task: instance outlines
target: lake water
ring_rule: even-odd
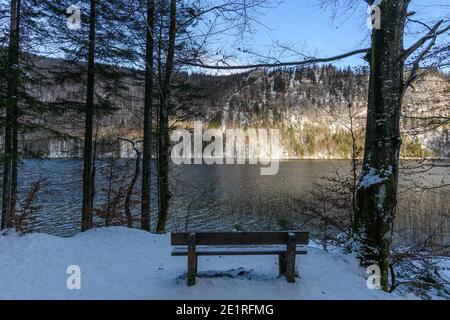
[[[302,226],[303,214],[299,202],[311,199],[313,193],[323,181],[321,177],[330,177],[337,171],[344,175],[349,166],[348,161],[295,160],[281,162],[278,174],[273,176],[261,176],[259,165],[192,165],[174,166],[171,171],[171,180],[173,195],[167,231],[202,230],[274,230],[289,227],[294,228]],[[63,236],[69,236],[79,232],[81,215],[81,182],[82,162],[78,160],[55,160],[24,160],[20,172],[19,191],[22,197],[30,190],[30,184],[42,177],[48,178],[49,183],[38,200],[42,207],[37,215],[37,222],[32,230]],[[401,190],[396,224],[399,241],[412,242],[422,239],[438,226],[438,230],[433,239],[438,242],[447,242],[450,231],[449,219],[443,218],[443,214],[449,214],[450,206],[450,188],[421,191],[406,191],[415,184],[422,183],[428,186],[437,186],[443,181],[448,183],[449,170],[446,166],[441,167],[412,175],[401,175]],[[97,170],[97,206],[101,205],[105,198],[104,189],[108,184],[102,169]],[[99,162],[98,167],[105,167],[106,163]],[[153,200],[157,196],[153,190]],[[135,211],[138,215],[139,203]],[[156,213],[155,204],[152,211]],[[153,213],[152,222],[156,220]]]

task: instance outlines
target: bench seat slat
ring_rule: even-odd
[[[287,244],[287,240],[288,232],[279,232],[276,231],[272,232],[202,232],[196,233],[196,244],[199,245],[276,245]],[[187,245],[187,240],[190,233],[171,233],[171,245]],[[309,243],[309,232],[299,231],[294,231],[296,238],[296,244],[305,244],[305,245]]]
[[[200,256],[229,255],[277,255],[281,254],[286,253],[286,246],[279,245],[281,246],[241,246],[237,247],[229,246],[210,246],[206,247],[198,246],[197,245],[196,254]],[[186,247],[175,247],[172,252],[172,256],[186,256],[188,251]],[[304,246],[296,246],[296,254],[308,254]]]

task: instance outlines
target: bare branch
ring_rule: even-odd
[[[413,64],[410,74],[408,78],[403,85],[402,93],[402,97],[404,96],[407,90],[412,83],[416,79],[418,70],[420,65],[420,62],[424,57],[431,49],[434,45],[436,41],[437,36],[436,33],[432,40],[422,52],[418,55]]]
[[[273,68],[291,66],[297,66],[329,62],[340,60],[354,55],[366,53],[371,49],[367,48],[365,49],[361,49],[348,52],[337,56],[325,58],[316,58],[308,59],[301,61],[286,62],[272,63],[265,63],[235,66],[221,65],[223,66],[215,65],[207,65],[200,63],[195,63],[187,61],[180,62],[193,67],[197,67],[205,69],[226,70],[242,70],[246,69],[267,68]]]
[[[440,20],[428,33],[403,52],[401,59],[405,60],[413,53],[428,41],[438,36],[439,35],[444,33],[450,29],[450,25],[445,28],[438,31],[439,27],[442,25],[443,21],[444,20]]]

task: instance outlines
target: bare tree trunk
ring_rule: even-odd
[[[10,217],[11,223],[14,219],[16,214],[17,190],[18,176],[19,155],[18,136],[19,125],[18,120],[18,103],[16,98],[16,102],[13,107],[12,114],[12,148],[11,171],[11,176],[10,209]],[[17,97],[18,92],[16,92]]]
[[[128,229],[133,227],[133,222],[131,210],[132,198],[134,191],[135,186],[137,181],[140,174],[140,167],[141,153],[135,148],[136,155],[135,166],[135,170],[131,181],[128,187],[126,195],[124,208],[127,219],[127,225]]]
[[[90,0],[89,35],[88,64],[87,92],[86,103],[85,134],[84,132],[84,157],[83,180],[82,220],[81,230],[85,231],[93,227],[93,215],[92,211],[93,205],[93,198],[92,194],[94,181],[93,172],[93,124],[94,106],[95,64],[95,30],[96,0]]]
[[[10,30],[8,58],[7,97],[7,103],[5,125],[5,137],[4,142],[5,146],[4,157],[2,201],[2,212],[1,229],[12,227],[15,213],[17,186],[18,147],[18,98],[19,76],[20,28],[21,0],[12,0],[10,11]]]
[[[163,20],[164,12],[164,8],[163,3],[159,0],[159,26],[158,45],[157,56],[158,78],[158,90],[159,106],[163,105],[163,97],[161,89],[163,86],[163,65],[162,60],[163,42],[163,38],[164,18]],[[157,162],[157,173],[156,171],[157,178],[157,208],[158,216],[161,211],[160,182],[160,160],[159,162],[160,154],[160,147],[159,143],[161,131],[160,130],[160,108],[157,108],[156,113],[156,120],[158,139],[156,146]]]
[[[152,124],[153,94],[153,66],[154,60],[153,56],[154,46],[154,37],[153,33],[154,29],[155,12],[154,5],[154,0],[147,0],[147,29],[146,52],[145,90],[144,119],[144,130],[142,176],[141,213],[141,229],[150,231],[150,205],[151,183],[151,146]]]
[[[358,139],[360,135],[356,132],[355,121],[355,115],[352,110],[352,104],[348,105],[348,110],[350,122],[350,128],[349,126],[351,136],[352,146],[352,164],[351,162],[352,167],[351,171],[352,175],[351,196],[351,208],[350,219],[353,232],[354,230],[354,217],[356,210],[357,205],[356,200],[356,195],[359,175],[358,174],[359,163],[359,159],[362,149],[358,144]]]
[[[356,239],[359,245],[358,252],[360,260],[362,266],[378,265],[381,271],[381,285],[384,291],[388,291],[389,255],[392,238],[392,225],[394,220],[397,198],[398,175],[399,157],[401,144],[400,127],[400,119],[402,99],[404,63],[402,57],[403,51],[403,38],[409,0],[384,0],[381,4],[381,29],[372,31],[372,49],[368,56],[370,63],[371,71],[369,89],[367,125],[364,159],[361,177],[357,186],[355,223]]]
[[[165,230],[168,214],[171,193],[169,183],[169,149],[170,145],[169,128],[169,116],[171,85],[174,61],[176,30],[176,14],[177,16],[176,0],[170,0],[170,17],[169,36],[167,58],[165,68],[165,76],[161,90],[162,92],[162,102],[160,105],[160,124],[159,147],[159,170],[161,207],[158,218],[157,229],[157,233],[163,233]]]
[[[91,208],[93,208],[93,200],[95,197],[96,190],[95,187],[96,166],[97,154],[98,139],[99,121],[99,120],[97,116],[95,119],[95,133],[93,139],[92,163],[91,174],[92,183],[91,192]]]

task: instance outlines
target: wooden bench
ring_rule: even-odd
[[[178,246],[173,249],[172,256],[188,256],[188,262],[187,283],[189,287],[195,284],[197,272],[198,256],[249,255],[279,255],[279,274],[285,276],[289,283],[295,283],[295,264],[296,254],[308,254],[304,247],[297,245],[307,245],[309,242],[309,232],[200,232],[198,233],[171,233],[171,242],[172,246]]]

